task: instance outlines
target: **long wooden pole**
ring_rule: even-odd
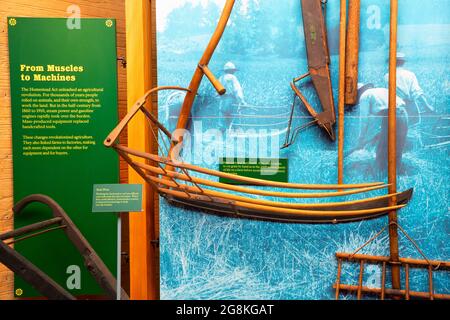
[[[349,105],[353,105],[357,103],[358,77],[359,50],[360,28],[360,0],[349,0],[348,17],[348,23],[346,45],[346,69],[345,92],[345,104]]]
[[[339,87],[338,110],[338,184],[344,184],[344,123],[345,99],[345,95],[346,51],[346,40],[347,18],[347,0],[341,0],[340,5],[340,22],[339,55]]]
[[[223,35],[232,12],[236,0],[226,0],[224,7],[216,28],[200,60],[189,85],[189,90],[184,99],[177,122],[176,129],[186,129],[189,122],[189,117],[199,88],[204,75],[205,75],[205,66],[208,74],[209,69],[207,67]],[[219,93],[224,95],[225,91],[218,81],[214,80],[213,74],[209,72],[211,82]],[[167,156],[170,158],[178,156],[173,154],[175,143],[172,142]],[[179,139],[178,146],[181,147],[182,139]],[[173,169],[170,165],[166,168],[169,170]]]
[[[391,0],[390,9],[390,41],[389,64],[389,99],[388,122],[388,173],[389,193],[396,193],[397,187],[397,174],[396,170],[397,162],[397,155],[396,144],[397,140],[396,117],[396,105],[397,101],[396,86],[397,42],[398,7],[398,0]],[[398,265],[399,259],[398,237],[397,218],[397,210],[392,210],[389,214],[389,221],[390,255],[392,266],[392,283],[393,289],[400,289],[400,266]],[[391,206],[396,204],[397,200],[395,196],[388,201]]]
[[[210,41],[203,55],[200,60],[199,64],[195,71],[189,87],[189,91],[185,98],[181,108],[176,128],[179,129],[186,129],[193,104],[199,87],[204,75],[203,67],[208,65],[213,55],[216,48],[220,41],[227,24],[233,8],[235,0],[227,0],[215,31],[212,36]]]

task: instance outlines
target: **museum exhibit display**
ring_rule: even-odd
[[[2,69],[8,91],[2,103],[0,129],[8,134],[0,141],[5,177],[4,193],[10,195],[0,209],[5,213],[0,219],[0,300],[18,299],[83,300],[421,300],[450,300],[448,142],[448,105],[450,101],[448,11],[450,3],[435,0],[424,3],[417,0],[315,0],[278,1],[234,0],[108,0],[104,3],[56,4],[43,0],[37,6],[54,14],[22,13],[22,4],[1,10],[7,32],[0,43],[5,44],[8,69]],[[184,305],[177,315],[196,314]]]

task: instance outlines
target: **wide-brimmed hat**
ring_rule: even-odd
[[[235,65],[235,64],[231,62],[227,62],[224,66],[224,68],[223,68],[225,72],[233,72],[238,71],[238,70]]]
[[[406,61],[406,54],[402,52],[397,52],[396,59],[397,57],[397,61]]]
[[[396,57],[397,62],[406,62],[407,56],[404,52],[397,52]],[[387,60],[389,63],[389,58]]]

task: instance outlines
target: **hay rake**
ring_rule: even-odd
[[[414,246],[424,259],[399,258],[399,261],[393,262],[389,256],[377,256],[365,254],[359,254],[357,253],[381,235],[386,230],[388,226],[386,226],[372,238],[362,246],[352,253],[344,253],[340,252],[336,253],[337,263],[337,274],[336,283],[332,286],[335,290],[335,299],[339,300],[341,293],[344,292],[355,295],[359,301],[363,295],[373,295],[378,296],[382,300],[388,297],[397,298],[403,298],[410,301],[410,298],[436,300],[450,300],[450,293],[436,293],[434,289],[433,276],[436,271],[446,272],[450,272],[450,262],[445,261],[429,260],[421,250],[417,244],[406,232],[401,226],[397,225],[397,227]],[[412,268],[419,269],[424,269],[427,271],[428,283],[428,291],[417,291],[411,290],[410,283],[410,273]],[[364,286],[363,282],[364,276],[364,270],[366,265],[381,265],[381,288]],[[404,289],[398,288],[386,288],[387,276],[387,267],[395,265],[404,271],[405,276]],[[355,264],[359,266],[358,285],[341,283],[342,268],[344,263]]]

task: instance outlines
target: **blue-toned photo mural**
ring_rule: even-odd
[[[186,162],[218,170],[220,157],[287,158],[289,162],[289,181],[301,183],[335,183],[337,179],[337,145],[317,125],[301,131],[293,145],[283,150],[294,94],[289,85],[292,79],[308,72],[300,0],[237,0],[222,40],[208,66],[228,91],[220,97],[207,79],[203,81],[194,105],[183,156]],[[160,202],[161,262],[161,299],[332,299],[337,266],[335,252],[353,252],[388,224],[387,217],[363,222],[333,225],[283,224],[221,217],[170,206],[162,198]],[[398,212],[399,223],[418,244],[429,259],[450,260],[449,169],[450,119],[450,0],[399,0],[398,81],[397,88],[398,144],[398,190],[415,189],[410,205]],[[358,104],[347,108],[345,116],[345,183],[387,181],[386,134],[387,83],[389,40],[389,0],[361,0],[361,36]],[[166,0],[157,2],[158,85],[188,86],[200,58],[215,28],[225,0]],[[339,0],[327,0],[326,15],[334,97],[337,102],[339,27]],[[174,131],[184,92],[171,92],[159,94],[159,120]],[[388,233],[384,233],[361,251],[375,255],[389,255]],[[381,282],[381,267],[367,265],[363,282],[366,287],[379,287]],[[410,274],[411,290],[427,290],[427,271],[417,270]],[[402,257],[423,258],[410,242],[400,234],[400,253]],[[450,293],[450,275],[437,273],[435,277],[435,292]],[[303,106],[296,105],[292,127],[298,127],[311,121]],[[353,284],[357,282],[358,266],[349,266],[343,269],[343,279]],[[314,106],[320,106],[313,87],[305,81],[301,89]],[[372,195],[385,194],[385,190],[377,190]],[[358,199],[357,194],[347,199]]]

